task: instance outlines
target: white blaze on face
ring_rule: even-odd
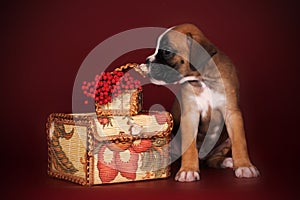
[[[164,35],[174,28],[175,27],[172,27],[168,29],[160,35],[157,41],[156,49],[153,55],[150,56],[151,59],[152,57],[155,58],[155,56],[158,52],[160,45],[162,39]]]
[[[153,54],[146,59],[150,59],[149,60],[150,63],[154,61],[155,60],[155,56],[157,55],[160,45],[162,37],[172,29],[175,27],[172,27],[168,29],[159,36],[157,42],[156,48],[154,54]]]

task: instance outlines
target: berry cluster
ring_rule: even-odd
[[[129,73],[115,71],[113,72],[104,72],[99,75],[96,75],[94,81],[89,82],[85,81],[83,82],[82,87],[83,92],[85,96],[92,98],[97,103],[100,105],[104,105],[112,102],[113,97],[116,97],[120,95],[123,91],[128,90],[132,90],[136,89],[140,90],[142,89],[141,84],[139,80],[136,80],[132,77],[131,77]],[[87,99],[83,102],[88,105],[88,103]]]

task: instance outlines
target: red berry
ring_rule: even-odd
[[[103,124],[103,119],[102,118],[98,118],[99,123],[102,124]]]
[[[108,102],[108,100],[106,99],[104,99],[104,104],[107,104]]]
[[[109,122],[108,118],[103,118],[102,121],[103,124],[107,124]]]
[[[104,103],[101,101],[99,101],[99,104],[102,105]]]

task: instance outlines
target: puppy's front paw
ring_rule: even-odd
[[[193,171],[185,170],[181,170],[176,174],[175,179],[176,181],[183,182],[191,182],[195,181],[200,180],[200,176],[199,171]]]
[[[236,177],[241,178],[254,178],[260,176],[260,174],[258,170],[255,166],[252,166],[248,167],[237,167],[239,168],[235,169],[235,173]]]

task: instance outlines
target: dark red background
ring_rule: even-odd
[[[1,193],[6,197],[38,199],[60,199],[64,198],[81,199],[95,198],[100,199],[164,199],[239,198],[273,199],[294,198],[298,195],[300,162],[299,161],[299,106],[298,69],[299,23],[296,3],[289,1],[254,0],[250,1],[229,0],[201,1],[170,1],[154,0],[148,1],[116,1],[39,1],[1,2],[1,97]],[[71,183],[49,178],[46,173],[47,155],[45,124],[48,115],[53,112],[72,112],[72,89],[76,74],[82,62],[89,52],[103,40],[122,31],[134,28],[148,26],[168,27],[190,21],[200,27],[210,40],[231,57],[238,69],[241,85],[241,105],[244,115],[250,154],[253,161],[261,171],[262,177],[256,180],[237,180],[231,170],[202,169],[202,181],[196,183],[186,184],[177,183],[170,179],[166,180],[92,187],[86,188]],[[169,109],[171,101],[170,95],[156,97],[149,89],[145,95],[145,107],[162,102]],[[129,62],[142,62],[152,50],[146,50],[117,60],[115,65]]]

